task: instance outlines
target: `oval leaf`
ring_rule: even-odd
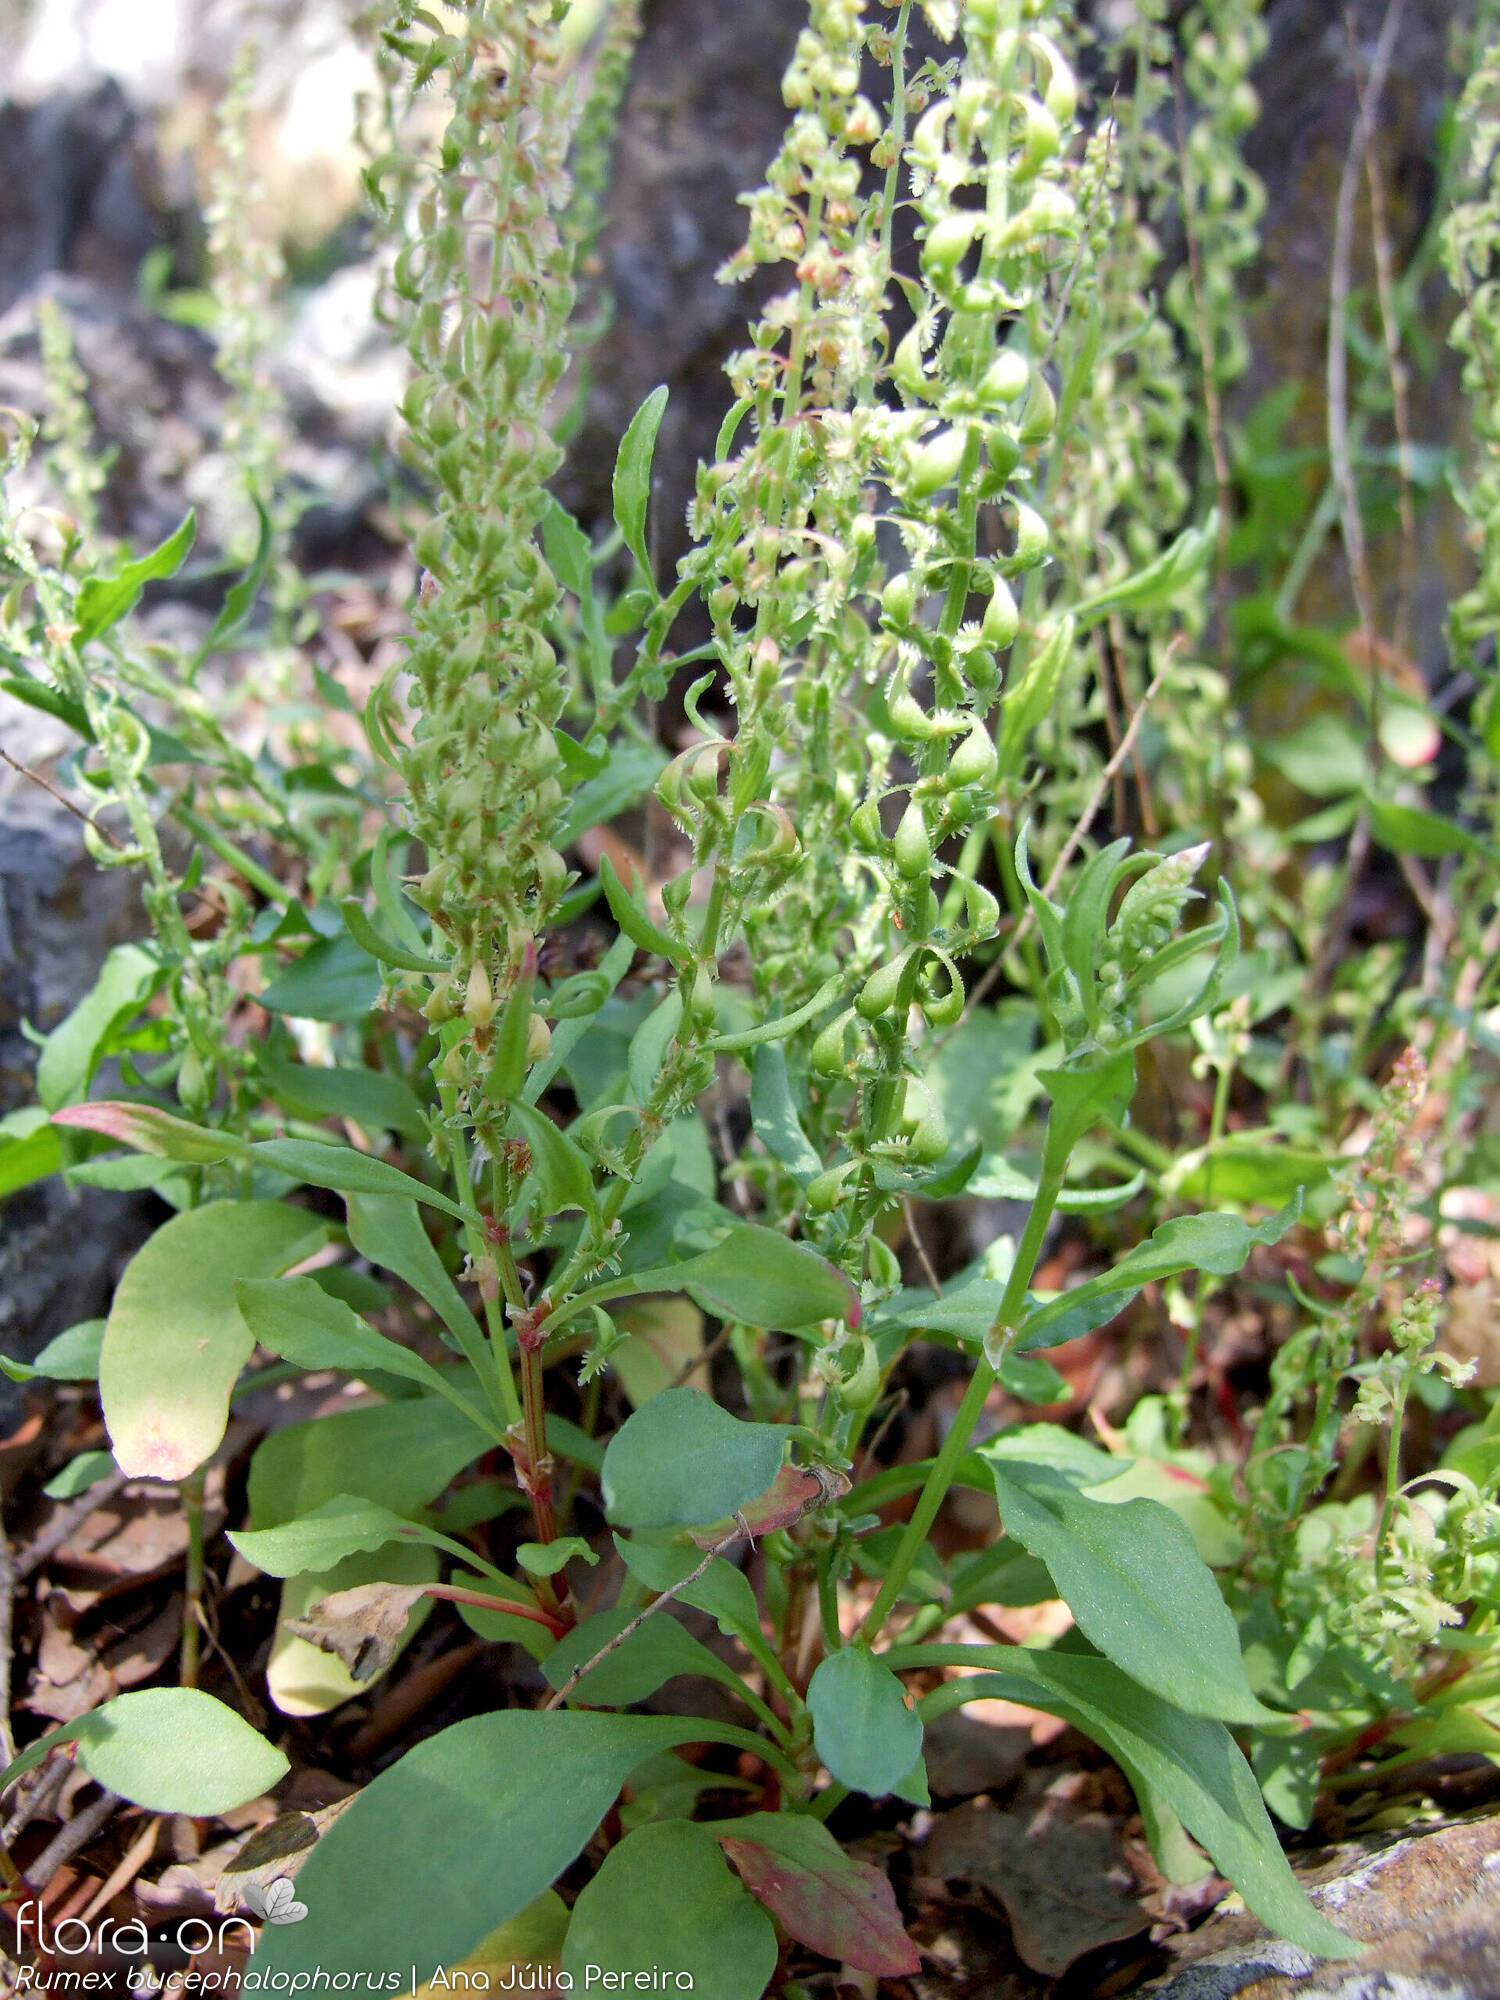
[[[638,1827],[614,1848],[577,1900],[563,1951],[563,1967],[582,1991],[592,1968],[606,1967],[627,1986],[656,1975],[660,1966],[691,1980],[691,1991],[702,2000],[760,2000],[776,1967],[777,1943],[772,1923],[728,1868],[710,1831],[686,1820],[674,1819]]]
[[[206,1816],[229,1811],[277,1784],[289,1769],[288,1759],[222,1702],[196,1689],[156,1689],[119,1696],[33,1743],[0,1777],[0,1788],[41,1762],[54,1746],[75,1741],[79,1760],[96,1782],[151,1811]]]
[[[601,1482],[610,1520],[635,1528],[663,1528],[695,1525],[729,1516],[772,1484],[783,1458],[784,1427],[744,1423],[719,1407],[700,1391],[683,1388],[663,1391],[629,1418],[606,1449]]]
[[[848,1787],[877,1798],[892,1792],[913,1768],[921,1749],[924,1725],[895,1674],[863,1646],[849,1645],[824,1660],[814,1674],[806,1697],[813,1717],[816,1749],[833,1777]]]
[[[99,1378],[104,1415],[118,1465],[128,1476],[183,1478],[213,1453],[224,1435],[230,1391],[253,1346],[253,1338],[240,1314],[233,1289],[239,1277],[272,1277],[311,1254],[326,1240],[326,1227],[305,1211],[268,1201],[211,1203],[173,1216],[130,1260],[115,1292],[101,1348]]]
[[[833,1959],[879,1976],[897,1979],[921,1971],[921,1955],[905,1932],[888,1878],[879,1867],[849,1857],[822,1822],[806,1814],[762,1813],[716,1825],[711,1829],[749,1889],[795,1940]]]

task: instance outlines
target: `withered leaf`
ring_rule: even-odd
[[[255,1831],[224,1866],[215,1888],[215,1907],[223,1915],[245,1906],[246,1891],[265,1891],[275,1879],[293,1880],[321,1836],[348,1807],[357,1792],[313,1812],[286,1811]]]
[[[372,1583],[332,1593],[316,1601],[305,1616],[287,1620],[287,1630],[323,1650],[337,1655],[357,1683],[372,1679],[390,1667],[400,1648],[414,1606],[425,1593],[425,1585]]]

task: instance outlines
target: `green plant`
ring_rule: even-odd
[[[381,16],[387,135],[366,182],[395,246],[389,306],[413,359],[400,452],[430,491],[409,652],[368,701],[369,760],[286,731],[249,757],[195,687],[204,660],[240,645],[278,537],[266,453],[250,453],[261,545],[197,656],[162,662],[127,622],[142,589],[186,558],[194,530],[110,569],[89,549],[77,386],[56,359],[55,474],[80,518],[50,540],[5,517],[7,689],[73,723],[98,858],[143,870],[151,939],[121,950],[41,1052],[38,1113],[6,1122],[0,1189],[63,1167],[76,1181],[154,1189],[176,1210],[130,1263],[103,1327],[62,1337],[37,1368],[97,1380],[120,1468],[181,1479],[190,1513],[233,1400],[270,1369],[343,1369],[380,1399],[270,1435],[254,1455],[240,1553],[284,1585],[268,1686],[283,1712],[321,1714],[391,1666],[435,1601],[539,1660],[551,1699],[453,1725],[382,1773],[320,1843],[299,1879],[311,1916],[260,1945],[272,1971],[450,1967],[524,1919],[563,1966],[681,1964],[706,1991],[753,2000],[787,1938],[878,1976],[917,1968],[889,1886],[824,1824],[849,1793],[925,1800],[924,1723],[992,1693],[1066,1716],[1122,1765],[1168,1876],[1217,1865],[1269,1924],[1318,1952],[1350,1948],[1298,1888],[1262,1803],[1306,1824],[1321,1757],[1409,1709],[1431,1731],[1445,1686],[1410,1686],[1454,1603],[1488,1604],[1496,1468],[1488,1419],[1451,1462],[1442,1512],[1400,1482],[1402,1415],[1431,1376],[1432,1290],[1405,1293],[1388,1358],[1365,1352],[1404,1268],[1414,1057],[1342,1194],[1379,1197],[1341,1240],[1343,1294],[1281,1347],[1242,1488],[1219,1466],[1194,1512],[1162,1504],[1153,1474],[1186,1465],[1191,1349],[1176,1402],[1138,1407],[1121,1461],[1055,1425],[1011,1426],[973,1443],[995,1389],[1038,1404],[1068,1393],[1044,1354],[1161,1292],[1196,1329],[1254,1253],[1288,1302],[1297,1247],[1338,1201],[1328,1157],[1382,1061],[1392,969],[1327,990],[1327,885],[1256,880],[1294,847],[1249,791],[1253,751],[1227,724],[1229,654],[1270,640],[1321,658],[1350,702],[1363,688],[1336,644],[1254,599],[1226,620],[1227,463],[1216,397],[1239,353],[1233,288],[1255,212],[1223,150],[1245,125],[1255,9],[1198,10],[1187,87],[1218,110],[1186,149],[1196,265],[1172,293],[1183,349],[1152,302],[1149,216],[1170,57],[1155,8],[1133,30],[1134,110],[1089,135],[1080,125],[1071,8],[1044,0],[932,0],[924,11],[951,58],[912,65],[907,0],[874,23],[854,0],[814,0],[784,88],[792,120],[728,275],[792,266],[727,371],[735,400],[696,485],[690,554],[661,580],[647,533],[659,389],[621,440],[611,530],[594,542],[548,493],[580,251],[595,229],[600,130],[635,16],[624,9],[587,115],[581,194],[566,173],[577,108],[554,7],[476,0],[444,20],[397,0]],[[1493,896],[1491,839],[1400,794],[1380,764],[1358,766],[1334,804],[1406,863],[1457,853]],[[973,1363],[963,1404],[932,1461],[880,1467],[874,1451],[916,1342],[945,1342]],[[1395,1418],[1368,1561],[1324,1491],[1354,1376],[1359,1420]],[[929,1207],[969,1189],[1024,1201],[1024,1227],[939,1283],[921,1232]],[[1067,1600],[1076,1632],[1052,1650],[947,1643],[947,1618],[1026,1589]],[[649,797],[673,828],[659,871],[578,873],[579,838]],[[1065,1292],[1041,1284],[1042,1254],[1061,1215],[1117,1232],[1103,1267]],[[943,1562],[930,1531],[955,1484],[996,1498],[1005,1539]],[[1132,749],[1143,814],[1160,805],[1162,850],[1095,840],[1095,822]],[[733,1692],[740,1723],[627,1713],[669,1679],[696,1674]],[[1216,1080],[1201,1133],[1165,1124],[1161,1069],[1193,1058]],[[1194,521],[1177,463],[1198,373],[1216,504]],[[679,670],[708,664],[683,697],[694,735],[667,759],[641,713]],[[628,1782],[626,1829],[568,1910],[554,1890]],[[1290,1005],[1310,1103],[1281,1096],[1263,1024]],[[229,344],[236,424],[259,426],[253,325]],[[405,137],[408,100],[439,81],[450,120],[428,154]],[[705,1317],[721,1321],[744,1417],[709,1395]],[[1444,1087],[1473,1096],[1473,1039],[1452,995]],[[597,964],[558,967],[570,930],[592,909],[615,933]],[[1346,1677],[1308,1728],[1293,1656]],[[1281,1124],[1231,1128],[1232,1088],[1247,1075]],[[691,1634],[672,1604],[705,1613],[737,1647],[737,1668]],[[1251,554],[1276,569],[1287,536],[1250,507]],[[1140,735],[1149,688],[1184,697],[1153,743]],[[749,1102],[747,1135],[708,1114],[723,1081]],[[919,229],[914,268],[898,265],[896,210],[909,200]],[[713,636],[679,657],[672,636],[695,603]],[[1216,661],[1178,661],[1207,630],[1217,568]],[[864,57],[890,70],[884,108],[859,92]],[[1230,834],[1210,915],[1196,883]],[[136,1096],[90,1096],[106,1060]],[[606,1382],[634,1407],[605,1439]],[[729,1560],[757,1543],[764,1590]],[[194,1587],[182,1678],[198,1672]],[[114,1764],[104,1782],[162,1804]],[[1453,1172],[1473,1137],[1454,1108]]]

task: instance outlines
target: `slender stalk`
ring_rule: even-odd
[[[204,1471],[200,1468],[179,1483],[188,1537],[185,1570],[185,1588],[179,1676],[180,1686],[187,1688],[197,1687],[200,1655],[201,1609],[205,1570],[203,1519]]]
[[[990,1336],[952,1425],[928,1477],[875,1600],[861,1628],[860,1638],[871,1644],[881,1631],[923,1546],[957,1472],[998,1371],[989,1354],[998,1347],[997,1361],[1007,1351],[1018,1329],[1018,1319],[1063,1182],[1066,1161],[1049,1161],[1031,1208]]]

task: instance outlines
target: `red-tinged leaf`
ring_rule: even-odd
[[[102,1100],[67,1107],[54,1113],[51,1123],[94,1132],[145,1154],[196,1164],[217,1163],[242,1150],[245,1143],[233,1135],[204,1129],[152,1105],[124,1101]]]
[[[847,1477],[828,1468],[805,1469],[789,1463],[782,1466],[768,1490],[739,1509],[736,1518],[757,1538],[791,1526],[806,1514],[839,1499],[851,1489]],[[716,1524],[711,1532],[695,1532],[689,1537],[701,1547],[713,1547],[726,1531],[722,1524]]]
[[[920,1953],[905,1931],[889,1881],[880,1869],[849,1857],[821,1822],[801,1813],[756,1814],[711,1829],[748,1888],[796,1941],[837,1961],[883,1978],[913,1975],[921,1969]]]

